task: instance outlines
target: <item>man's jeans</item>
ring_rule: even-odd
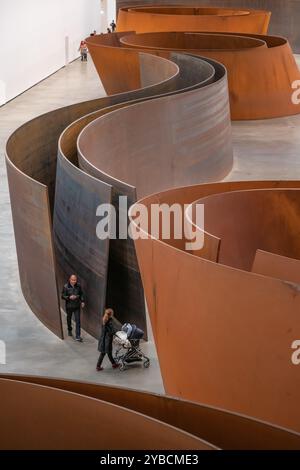
[[[72,332],[72,315],[74,312],[74,316],[76,325],[76,337],[77,339],[80,338],[81,333],[80,314],[80,308],[76,309],[70,310],[67,310],[67,319],[68,331]]]

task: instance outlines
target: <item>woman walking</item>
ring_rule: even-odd
[[[87,61],[87,56],[88,50],[86,42],[83,39],[81,42],[78,50],[80,51],[81,57],[81,61]]]
[[[102,319],[102,329],[101,334],[98,345],[98,350],[100,353],[96,368],[97,371],[103,371],[102,363],[106,353],[107,354],[113,368],[117,368],[118,364],[114,360],[112,353],[112,346],[113,338],[115,331],[113,323],[113,315],[114,313],[112,309],[108,308],[109,309],[105,309]]]

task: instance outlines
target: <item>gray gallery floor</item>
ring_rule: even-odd
[[[150,369],[146,370],[140,367],[133,367],[125,372],[113,371],[106,362],[107,369],[100,373],[95,372],[95,364],[97,357],[97,345],[95,340],[84,333],[84,344],[79,344],[68,338],[64,341],[59,340],[42,325],[31,312],[24,300],[20,289],[7,183],[4,156],[5,141],[11,132],[23,123],[42,113],[69,104],[95,98],[105,94],[91,61],[86,64],[76,61],[23,94],[0,109],[0,300],[0,340],[5,341],[7,352],[6,365],[0,365],[0,373],[37,374],[113,384],[159,392],[164,391],[154,345],[152,341],[143,346],[153,361]],[[297,116],[263,121],[246,121],[233,123],[233,135],[235,159],[233,171],[227,178],[232,180],[249,179],[300,179],[300,115]]]

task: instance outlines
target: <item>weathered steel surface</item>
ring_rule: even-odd
[[[300,260],[279,255],[261,250],[257,250],[252,267],[252,272],[259,274],[284,280],[300,284]]]
[[[177,73],[176,66],[171,62],[167,62],[163,65],[158,61],[151,61],[151,58],[146,55],[133,54],[131,50],[119,50],[120,44],[120,38],[123,34],[114,33],[110,34],[104,34],[87,38],[86,41],[96,68],[105,89],[108,94],[122,93],[142,89],[146,86],[157,86],[157,84],[163,82],[163,78],[169,80]],[[113,47],[114,49],[114,55],[112,61],[111,53]],[[100,51],[97,46],[99,41],[102,47]],[[97,56],[101,51],[101,58]]]
[[[219,263],[246,271],[250,271],[258,248],[276,254],[293,258],[300,258],[300,191],[296,189],[262,189],[258,191],[235,191],[228,193],[211,195],[198,201],[205,205],[205,230],[221,240],[218,259]]]
[[[163,395],[152,394],[135,390],[82,382],[51,378],[2,374],[0,378],[55,388],[123,407],[129,411],[137,412],[141,414],[172,426],[204,440],[212,446],[226,450],[234,449],[239,450],[255,449],[253,450],[300,449],[300,435],[297,433],[234,413],[193,402],[178,399]]]
[[[147,101],[132,101],[123,107],[115,105],[114,111],[95,114],[89,124],[86,120],[78,139],[78,156],[81,169],[113,187],[112,199],[119,215],[119,196],[128,196],[128,207],[136,201],[136,191],[139,196],[180,184],[190,184],[195,181],[220,179],[228,173],[232,165],[231,132],[229,114],[226,75],[223,67],[213,61],[203,61],[196,57],[171,54],[170,58],[178,65],[180,71],[176,89],[172,92]],[[125,240],[111,240],[108,280],[107,304],[115,307],[121,320],[141,320],[140,306],[143,301],[143,293],[134,245],[131,239]],[[96,43],[101,37],[89,40]],[[75,143],[78,131],[72,139]],[[118,133],[114,133],[117,125]]]
[[[156,6],[138,6],[133,8],[121,8],[118,13],[117,31],[122,31],[135,30],[136,32],[159,31],[210,31],[233,32],[242,32],[263,34],[267,32],[271,13],[267,11],[225,8],[206,7]]]
[[[124,83],[128,83],[128,92],[140,93],[135,98],[150,96],[159,95],[180,89],[191,87],[198,87],[214,80],[215,72],[219,79],[220,71],[219,73],[220,66],[214,62],[210,67],[207,64],[210,60],[201,61],[195,58],[181,54],[166,54],[169,60],[164,68],[169,77],[164,80],[155,86],[151,82],[156,80],[159,70],[156,63],[152,55],[123,47],[120,38],[125,34],[110,33],[112,34],[94,36],[86,39],[90,53],[102,83],[104,84],[106,91],[109,95],[124,93]],[[127,68],[128,56],[139,56],[140,69],[138,82],[134,84],[130,83],[131,70]],[[136,85],[145,86],[140,90],[135,90]],[[105,61],[107,67],[102,67]],[[120,81],[120,74],[124,78]],[[115,65],[117,63],[117,70]]]
[[[266,10],[271,12],[271,17],[269,29],[269,33],[273,35],[280,35],[286,37],[289,41],[295,54],[300,52],[300,31],[299,27],[300,19],[300,4],[299,0],[171,0],[143,0],[143,5],[166,5],[170,4],[180,6],[193,6],[198,7],[202,5],[206,7],[210,6],[214,7],[237,8],[241,10],[253,9],[259,9]],[[117,0],[117,10],[121,7],[140,6],[142,0]],[[238,32],[244,32],[241,28]]]
[[[49,207],[48,191],[46,186],[33,179],[32,172],[30,177],[21,171],[18,166],[19,162],[17,157],[20,156],[10,148],[12,143],[8,142],[8,150],[12,155],[12,161],[7,160],[7,172],[9,184],[14,228],[22,292],[30,308],[41,321],[54,333],[63,339],[63,333],[56,282],[54,252],[52,238],[52,231]]]
[[[68,209],[74,196],[73,185],[66,183],[71,182],[70,175],[62,185],[61,180],[61,175],[57,174],[57,185],[61,191],[56,191],[55,222],[54,232],[56,245],[59,252],[59,283],[61,287],[67,274],[73,265],[75,272],[81,273],[81,281],[86,288],[87,302],[83,317],[85,326],[88,321],[87,330],[96,336],[95,331],[99,331],[99,318],[104,305],[108,305],[114,309],[118,320],[122,323],[127,322],[137,323],[145,332],[145,338],[147,338],[147,330],[144,295],[133,242],[125,240],[110,240],[107,283],[105,282],[107,273],[102,261],[108,257],[107,246],[102,243],[103,251],[99,242],[96,237],[96,225],[98,221],[94,204],[82,206],[78,203],[74,209],[75,213],[81,210],[88,211],[90,215],[90,223],[86,226],[77,221],[75,230],[69,231],[69,227],[75,224],[71,213]],[[103,98],[98,103],[98,110],[75,121],[62,133],[59,143],[59,151],[62,161],[73,172],[78,170],[78,177],[82,179],[82,191],[88,191],[90,185],[88,177],[68,162],[77,165],[77,153],[76,142],[79,134],[87,124],[99,117],[112,112],[137,100],[143,100],[154,95],[171,91],[176,87],[179,68],[175,63],[149,55],[133,52],[139,59],[142,88]],[[74,248],[78,243],[78,237],[89,242],[95,247],[83,256],[83,252]],[[97,174],[97,183],[90,184],[98,185],[100,194],[105,192],[107,186]],[[112,200],[118,212],[118,202],[115,189],[112,194]],[[88,192],[80,201],[87,201],[89,197]],[[96,259],[89,259],[92,251]],[[96,256],[95,245],[99,251]],[[104,201],[100,196],[99,204]],[[69,204],[65,203],[69,198]],[[91,330],[90,321],[93,326]]]
[[[57,269],[60,287],[65,283],[71,273],[80,273],[80,281],[86,297],[86,305],[83,310],[82,321],[83,328],[94,337],[98,337],[101,329],[101,315],[106,305],[106,290],[109,249],[109,240],[100,240],[96,233],[96,213],[98,205],[111,203],[111,186],[104,183],[86,174],[62,156],[58,152],[54,217],[53,226],[54,241],[56,249]]]
[[[231,130],[228,103],[228,92],[225,68],[213,61],[203,61],[194,57],[186,57],[182,62],[179,54],[171,54],[171,59],[180,61],[181,70],[188,69],[186,76],[182,70],[181,80],[176,93],[127,106],[98,118],[85,127],[78,139],[78,157],[81,168],[102,180],[114,186],[117,193],[129,195],[131,203],[135,201],[135,187],[139,197],[178,185],[195,183],[195,182],[221,179],[230,171],[232,164]],[[118,125],[118,133],[114,135],[114,140],[110,136]]]
[[[0,410],[1,415],[0,448],[7,450],[65,450],[134,449],[198,449],[205,450],[216,449],[213,445],[209,444],[195,436],[167,424],[131,410],[108,402],[49,386],[42,386],[32,383],[4,379],[0,379],[0,391],[1,395]],[[290,442],[293,447],[297,446],[298,436],[290,436]]]
[[[44,114],[25,124],[14,132],[7,143],[7,161],[9,182],[21,284],[24,296],[33,311],[53,332],[62,337],[60,313],[58,300],[63,282],[62,274],[69,275],[68,269],[72,267],[81,269],[77,273],[81,281],[86,286],[94,273],[89,270],[93,262],[88,255],[83,266],[82,250],[75,253],[73,249],[76,240],[77,230],[82,221],[78,218],[76,227],[74,227],[75,220],[71,211],[65,214],[64,225],[68,221],[74,230],[63,247],[59,243],[57,256],[59,277],[57,292],[52,236],[52,223],[58,140],[61,133],[69,124],[87,114],[100,110],[108,112],[106,108],[119,102],[172,90],[177,79],[178,68],[175,64],[160,58],[134,52],[134,55],[141,58],[140,70],[143,78],[141,84],[146,83],[146,87],[131,92],[73,105]],[[84,323],[95,335],[96,320],[90,320],[97,309],[100,317],[105,296],[103,291],[104,277],[97,291],[94,283],[89,287],[99,297],[90,299],[85,310]],[[70,175],[75,172],[70,179],[70,186],[66,185],[65,190],[70,189],[62,196],[70,202],[72,198],[75,180],[82,172],[62,161],[70,169]],[[145,321],[145,309],[141,282],[136,279],[136,285],[139,290],[139,303],[135,298],[135,304],[144,325]],[[72,141],[65,139],[64,147],[70,161],[77,164],[76,146]],[[132,298],[123,287],[124,298]],[[92,180],[88,175],[82,175],[83,181]],[[147,79],[146,71],[151,70],[151,64],[153,68]],[[94,235],[97,220],[95,215]],[[70,252],[75,256],[70,261]],[[91,305],[94,313],[89,314]],[[107,255],[98,253],[101,258]],[[114,286],[112,290],[121,288]],[[60,257],[66,255],[64,260]]]
[[[189,100],[187,90],[202,88],[202,105],[209,103],[212,83],[216,92],[216,101],[220,96],[220,102],[207,113],[220,110],[215,122],[211,113],[211,122],[220,132],[212,150],[193,162],[194,170],[189,173],[194,175],[201,171],[211,178],[224,176],[232,166],[232,155],[226,77],[221,65],[195,58],[173,54],[174,63],[161,58],[130,51],[130,55],[139,56],[140,86],[145,87],[97,100],[74,105],[48,113],[29,122],[15,132],[9,141],[7,149],[8,159],[17,160],[21,171],[20,176],[40,189],[40,182],[44,191],[43,217],[37,216],[36,225],[43,223],[44,273],[42,277],[40,267],[28,262],[36,252],[39,241],[30,236],[30,226],[27,239],[16,229],[16,239],[20,265],[21,282],[25,298],[47,325],[52,323],[54,315],[59,326],[54,330],[61,337],[61,322],[57,299],[62,287],[71,271],[76,271],[88,295],[87,307],[83,316],[83,322],[88,331],[97,336],[97,319],[106,301],[116,310],[117,318],[138,323],[146,331],[144,296],[134,248],[132,241],[112,241],[109,261],[107,294],[105,298],[107,245],[98,243],[99,253],[95,258],[96,244],[95,230],[97,221],[95,213],[95,226],[92,228],[92,213],[84,214],[90,221],[82,225],[84,218],[75,216],[86,210],[90,200],[89,211],[95,211],[97,193],[101,202],[109,200],[106,185],[95,180],[77,169],[76,139],[83,128],[94,119],[120,113],[123,104],[135,98],[135,105],[141,108],[144,103],[136,101],[155,95],[171,94],[166,98],[165,113],[166,125],[173,133],[176,127],[176,134],[168,139],[167,144],[175,145],[179,135],[183,137],[181,156],[184,157],[184,134],[181,129],[179,111],[185,107],[183,94],[176,107],[172,108],[178,115],[176,120],[168,121],[167,113],[172,95],[185,90],[188,104],[194,105],[191,95]],[[55,215],[55,241],[59,290],[57,294],[51,227],[56,167],[56,154],[59,135],[72,121],[76,121],[63,133],[60,143],[60,165],[58,169],[57,196]],[[49,309],[43,307],[45,297],[43,289],[38,288],[42,282],[44,288],[51,285],[55,293],[50,302],[56,302],[56,315],[52,304],[48,303]],[[201,136],[193,155],[205,147],[210,135],[195,125],[195,129]],[[17,213],[18,201],[12,203],[14,213],[15,227],[24,222]],[[80,250],[79,241],[88,240],[87,231],[93,239],[87,250]],[[116,198],[120,193],[118,185],[114,183],[112,198],[117,208]],[[135,190],[129,186],[130,203],[136,201]],[[28,213],[33,210],[35,202],[31,200],[26,207]],[[13,201],[18,195],[13,186],[11,192]],[[126,180],[121,185],[121,194],[127,193],[123,190],[127,185]],[[190,177],[183,172],[185,183]],[[179,180],[181,169],[178,165],[177,172]],[[168,184],[177,184],[174,177]],[[46,204],[49,192],[51,204]],[[26,251],[22,250],[26,239]],[[190,139],[194,139],[193,135],[186,135]]]
[[[204,57],[209,57],[224,64],[227,70],[230,98],[232,120],[251,119],[263,119],[298,114],[300,110],[300,106],[292,102],[293,81],[300,80],[300,73],[294,57],[286,39],[281,37],[258,35],[210,34],[175,32],[166,32],[164,33],[124,34],[120,41],[124,46],[136,48],[168,58],[170,51],[175,51],[190,53]]]
[[[299,218],[300,182],[284,182],[261,181],[255,182],[219,183],[180,188],[146,198],[140,201],[149,206],[152,202],[190,204],[194,201],[207,202],[210,196],[221,202],[211,219],[209,207],[205,214],[211,229],[218,225],[215,235],[220,236],[224,251],[231,243],[236,249],[230,251],[235,258],[244,260],[244,266],[237,267],[233,258],[228,258],[228,265],[213,262],[185,251],[184,240],[137,239],[135,243],[165,387],[168,394],[243,413],[299,431],[300,427],[300,411],[298,405],[299,374],[291,360],[293,342],[298,336],[300,297],[299,285],[275,277],[259,275],[250,271],[249,254],[243,244],[243,236],[250,240],[245,234],[243,226],[247,217],[254,220],[256,216],[262,223],[260,203],[266,212],[270,209],[269,227],[257,225],[256,248],[263,242],[265,249],[274,249],[283,250],[285,256],[293,256],[300,259],[298,222],[294,224]],[[258,203],[251,206],[240,203],[241,189]],[[227,197],[244,206],[236,212],[233,204],[226,203]],[[185,355],[178,346],[178,329],[182,332],[180,340],[185,346]],[[222,238],[227,225],[234,239]],[[260,194],[274,194],[270,200],[260,199]],[[277,380],[280,375],[285,380]],[[161,266],[168,266],[167,271]]]
[[[21,286],[23,294],[28,304],[37,317],[53,332],[62,338],[63,336],[56,282],[54,253],[52,237],[52,228],[50,207],[53,200],[53,186],[55,170],[55,162],[51,157],[56,145],[55,137],[52,132],[55,125],[56,112],[44,115],[25,124],[14,132],[7,143],[7,156],[6,160],[17,253]],[[40,138],[46,134],[48,135],[47,141]]]

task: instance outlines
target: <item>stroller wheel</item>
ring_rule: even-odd
[[[120,371],[124,371],[126,367],[124,363],[122,362],[120,362],[119,365],[119,369]]]
[[[143,363],[144,368],[149,368],[150,364],[150,360],[149,359],[147,360]]]

